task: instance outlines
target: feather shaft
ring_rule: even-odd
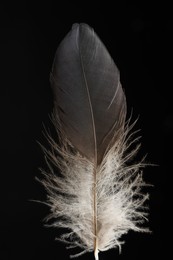
[[[94,222],[93,220],[94,226],[94,253],[96,257],[98,253],[97,254],[98,250],[98,245],[97,230],[97,170],[95,166],[94,169]]]

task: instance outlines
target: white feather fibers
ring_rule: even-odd
[[[51,150],[45,150],[47,161],[49,168],[48,172],[42,171],[45,177],[41,181],[46,189],[48,194],[46,203],[51,207],[51,213],[47,219],[53,219],[51,226],[64,228],[68,231],[58,239],[71,244],[70,247],[74,247],[78,246],[83,249],[82,252],[73,256],[78,256],[86,252],[94,251],[94,241],[97,236],[97,250],[95,250],[95,258],[98,259],[98,252],[118,247],[120,251],[122,242],[120,239],[122,235],[126,233],[130,230],[147,232],[148,228],[143,228],[140,224],[147,220],[147,216],[145,202],[149,194],[143,194],[141,189],[145,184],[142,178],[142,172],[143,162],[141,162],[130,165],[132,159],[138,150],[140,145],[134,145],[139,138],[134,138],[134,133],[129,134],[134,124],[130,126],[128,121],[125,128],[124,133],[106,154],[101,164],[96,170],[96,184],[93,175],[94,169],[93,164],[75,150],[68,140],[63,137],[63,142],[59,145],[48,135],[48,139],[51,146]],[[97,210],[96,215],[97,232],[95,237],[94,230],[94,193],[96,197],[96,206]],[[52,168],[51,163],[53,163],[57,171]],[[59,137],[63,134],[58,131]],[[54,121],[56,130],[58,127]]]

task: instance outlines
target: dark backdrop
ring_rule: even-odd
[[[133,107],[133,117],[140,115],[136,128],[141,128],[142,146],[139,156],[147,154],[147,161],[159,165],[155,167],[149,167],[144,170],[144,179],[148,182],[153,184],[155,188],[149,188],[150,196],[150,215],[148,224],[153,233],[145,234],[130,232],[122,238],[127,242],[122,247],[122,254],[119,255],[118,250],[112,250],[100,254],[100,259],[165,259],[170,248],[169,241],[172,227],[172,205],[171,201],[172,181],[172,143],[173,123],[172,100],[172,49],[173,19],[171,9],[164,0],[162,4],[143,1],[112,1],[112,5],[107,1],[93,2],[83,1],[79,4],[74,1],[64,2],[43,1],[36,4],[24,1],[20,3],[15,1],[12,3],[0,4],[0,48],[1,76],[0,80],[1,130],[1,136],[0,149],[1,153],[0,190],[1,194],[0,199],[0,233],[1,241],[0,259],[39,260],[69,259],[69,253],[63,244],[54,241],[54,237],[58,234],[59,230],[48,229],[43,226],[42,220],[48,213],[48,208],[41,204],[31,202],[30,199],[45,200],[45,193],[42,187],[35,180],[36,176],[40,177],[39,167],[45,167],[43,155],[37,142],[46,143],[42,134],[43,122],[46,126],[50,125],[49,115],[52,110],[53,100],[49,82],[49,74],[57,46],[69,30],[74,22],[84,22],[92,26],[105,44],[121,72],[121,81],[126,94],[129,115]],[[80,259],[94,259],[91,253],[80,257]]]

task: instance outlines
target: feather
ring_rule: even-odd
[[[147,218],[144,204],[149,194],[143,194],[141,189],[144,184],[141,171],[142,162],[132,164],[128,163],[138,151],[139,145],[130,150],[131,145],[137,141],[133,133],[129,133],[133,126],[129,124],[130,119],[125,124],[126,114],[126,98],[120,82],[120,74],[115,64],[104,45],[99,38],[87,24],[74,24],[70,32],[66,36],[57,49],[50,77],[54,96],[54,109],[53,120],[59,141],[54,139],[48,134],[48,138],[51,148],[50,150],[45,150],[49,168],[47,172],[43,171],[45,177],[41,180],[48,193],[47,203],[51,209],[51,213],[49,217],[54,219],[52,226],[64,228],[68,231],[59,238],[73,247],[78,246],[84,250],[76,256],[83,253],[93,251],[97,260],[99,251],[104,251],[116,247],[121,248],[121,236],[130,230],[141,231],[149,230],[139,225]]]

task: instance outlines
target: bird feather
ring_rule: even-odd
[[[106,48],[92,28],[85,24],[75,24],[60,44],[56,52],[50,77],[52,89],[54,94],[54,105],[53,122],[58,135],[57,141],[48,134],[49,142],[51,149],[45,149],[49,170],[43,171],[44,177],[41,181],[48,192],[47,203],[51,209],[50,218],[54,219],[52,226],[64,228],[68,231],[59,238],[73,247],[78,246],[84,250],[76,256],[83,253],[93,251],[97,260],[99,251],[104,251],[116,247],[121,248],[121,236],[130,230],[141,231],[148,231],[140,225],[146,218],[144,203],[148,197],[148,194],[143,194],[141,189],[145,184],[142,178],[141,168],[144,164],[140,162],[131,165],[127,163],[134,157],[139,148],[138,144],[130,151],[131,146],[137,141],[133,133],[129,133],[133,126],[126,120],[126,98],[120,82],[120,76],[119,71]]]

